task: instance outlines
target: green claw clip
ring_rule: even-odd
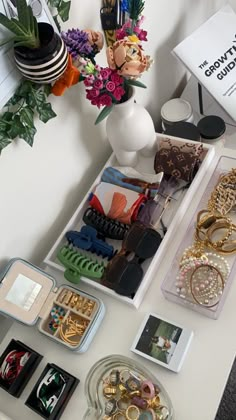
[[[101,279],[103,275],[105,268],[103,263],[100,264],[96,261],[72,249],[68,246],[63,246],[59,251],[57,255],[58,259],[66,269],[64,273],[64,277],[70,282],[78,284],[81,276],[84,276],[93,279]]]

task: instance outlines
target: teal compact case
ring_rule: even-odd
[[[52,276],[29,262],[19,258],[15,258],[10,260],[0,276],[0,313],[17,321],[29,326],[33,326],[37,324],[39,331],[50,339],[66,347],[70,350],[80,353],[85,352],[88,348],[105,314],[105,306],[101,300],[87,293],[67,285],[57,286],[56,281]]]

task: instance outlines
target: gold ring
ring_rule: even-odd
[[[79,298],[80,297],[76,294],[74,294],[71,299],[70,304],[71,307],[73,308],[77,305]]]
[[[113,415],[113,420],[126,420],[127,418],[125,414],[125,412],[119,411],[117,412]]]
[[[78,295],[78,303],[76,307],[76,310],[79,311],[80,311],[84,300],[84,299],[85,298],[80,295]]]
[[[126,416],[128,420],[138,420],[139,416],[140,416],[140,412],[139,408],[134,405],[130,405],[126,410]]]

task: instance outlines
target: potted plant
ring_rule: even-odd
[[[0,12],[0,24],[11,32],[12,36],[4,41],[1,45],[5,44],[13,41],[15,62],[17,67],[24,77],[36,83],[50,83],[58,79],[63,74],[66,69],[68,61],[68,54],[66,46],[60,36],[55,32],[53,27],[49,23],[41,22],[38,23],[36,19],[33,15],[32,8],[28,5],[26,0],[16,0],[18,19],[8,17]]]

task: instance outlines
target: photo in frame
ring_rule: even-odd
[[[154,313],[151,313],[146,315],[140,327],[137,335],[131,347],[131,351],[149,360],[175,372],[179,372],[182,366],[185,357],[193,337],[193,332],[185,327],[164,318]]]
[[[1,110],[14,93],[16,89],[20,83],[22,77],[20,73],[17,69],[14,62],[13,51],[12,45],[7,44],[7,45],[0,46],[0,110]],[[56,25],[45,0],[27,0],[27,2],[32,8],[34,14],[38,22],[47,22],[51,24],[56,32],[58,32]],[[0,0],[0,12],[10,17],[15,18],[17,15],[16,0]],[[4,28],[0,26],[0,43],[5,39],[10,37],[8,31]]]

